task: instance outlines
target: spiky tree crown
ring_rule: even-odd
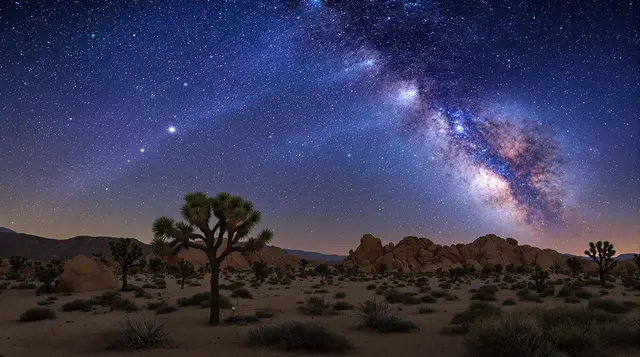
[[[176,263],[177,271],[183,276],[188,276],[194,273],[195,273],[195,269],[193,263],[190,261],[182,258]]]
[[[35,274],[38,280],[44,283],[48,283],[52,282],[64,272],[63,262],[60,260],[52,260],[44,265],[42,262],[35,262]]]
[[[11,256],[9,260],[9,264],[11,265],[12,270],[16,271],[20,271],[25,269],[31,266],[31,262],[30,262],[25,258],[21,256]]]
[[[131,265],[135,262],[142,257],[142,251],[139,245],[134,243],[133,239],[127,238],[123,238],[113,242],[109,242],[109,248],[112,256],[116,260],[123,265]]]
[[[591,242],[589,244],[589,249],[584,251],[584,254],[592,258],[598,265],[599,269],[606,271],[613,268],[617,262],[613,258],[617,252],[614,249],[614,245],[606,241],[599,241],[595,243]]]
[[[239,196],[233,196],[227,193],[220,193],[214,197],[209,197],[205,194],[200,192],[185,194],[185,203],[181,208],[181,213],[186,222],[175,222],[172,218],[164,216],[157,219],[153,225],[154,238],[159,242],[163,239],[168,240],[168,244],[176,251],[182,248],[193,248],[205,251],[218,253],[218,248],[222,246],[224,238],[227,242],[227,246],[222,252],[221,260],[233,251],[244,252],[253,252],[261,249],[273,239],[273,232],[267,229],[263,230],[257,237],[247,238],[252,229],[261,221],[261,215],[259,211],[254,210],[253,204]],[[192,242],[196,240],[205,241],[206,247]],[[194,234],[194,227],[200,230],[202,234]],[[239,246],[240,240],[248,238]],[[216,222],[212,227],[211,222]]]
[[[164,262],[162,259],[155,257],[150,259],[148,264],[149,268],[149,269],[154,271],[162,269],[164,266]]]

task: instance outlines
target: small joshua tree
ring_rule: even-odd
[[[640,254],[633,254],[632,260],[635,262],[638,267],[639,272],[640,274]]]
[[[135,240],[128,238],[122,238],[108,244],[113,258],[120,265],[122,276],[122,291],[126,290],[128,275],[132,267],[134,267],[142,256],[142,252],[140,246],[133,241]]]
[[[509,264],[505,266],[505,270],[507,275],[513,275],[515,271],[515,268],[513,264]]]
[[[344,276],[345,268],[346,267],[342,264],[337,264],[336,266],[335,264],[335,269],[339,272],[341,277]]]
[[[360,266],[357,264],[356,264],[351,267],[351,274],[353,275],[357,275],[359,274]]]
[[[463,276],[465,272],[464,268],[450,268],[449,271],[450,277],[453,284],[454,282],[454,284]]]
[[[482,271],[483,277],[486,277],[490,275],[493,270],[492,266],[488,265],[487,265],[483,267]]]
[[[536,286],[536,290],[538,293],[542,292],[544,286],[549,278],[549,272],[548,272],[544,270],[539,267],[536,267],[535,271],[533,273],[530,278],[533,280]]]
[[[109,263],[105,257],[104,257],[102,253],[93,253],[93,259],[98,261],[102,264],[108,267]]]
[[[270,272],[269,268],[266,262],[261,261],[257,261],[252,264],[251,269],[254,275],[255,279],[260,281],[262,284],[267,279],[270,273]]]
[[[305,259],[301,259],[299,262],[299,267],[300,273],[304,273],[309,262]]]
[[[163,271],[165,265],[163,260],[157,257],[154,257],[149,260],[148,264],[148,268],[152,275],[154,279],[156,279],[159,272]]]
[[[569,269],[571,272],[572,278],[576,278],[577,274],[581,272],[583,265],[582,259],[574,256],[574,257],[569,258],[566,260],[566,264]]]
[[[315,272],[321,275],[321,280],[324,281],[326,277],[329,273],[329,269],[328,264],[324,263],[322,263],[315,268]]]
[[[9,260],[12,275],[16,279],[21,278],[25,270],[32,266],[32,263],[25,258],[21,256],[11,256]]]
[[[499,264],[497,264],[494,266],[494,270],[496,274],[496,277],[500,277],[504,268],[503,265]]]
[[[556,264],[555,264],[550,267],[551,274],[560,274],[562,271],[562,267],[560,265]]]
[[[384,277],[385,273],[388,269],[388,267],[385,263],[381,263],[379,266],[379,270],[382,277]]]
[[[184,288],[185,279],[192,277],[195,273],[195,269],[192,262],[181,258],[176,264],[174,268],[175,273],[179,276],[180,280],[181,289],[185,289]]]
[[[36,277],[39,281],[43,283],[44,289],[46,293],[51,293],[51,286],[55,281],[64,271],[63,264],[61,260],[52,260],[46,264],[42,264],[42,262],[35,262],[35,273]]]
[[[595,261],[597,265],[597,271],[599,275],[601,286],[604,287],[605,283],[605,278],[606,274],[612,270],[615,266],[617,262],[613,258],[617,252],[614,249],[614,245],[609,243],[608,241],[599,241],[595,243],[591,242],[589,244],[589,249],[584,251],[584,253]]]

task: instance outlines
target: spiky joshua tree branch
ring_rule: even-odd
[[[218,325],[220,320],[219,305],[219,282],[220,266],[224,259],[233,252],[252,252],[260,250],[273,239],[273,232],[268,229],[262,230],[257,237],[248,238],[249,233],[261,220],[261,213],[253,208],[253,204],[239,196],[233,196],[227,193],[219,193],[214,197],[210,197],[201,192],[185,194],[185,203],[181,208],[181,213],[186,222],[177,222],[172,218],[164,216],[157,218],[153,224],[154,236],[158,239],[166,239],[174,253],[182,249],[197,249],[202,251],[206,254],[211,265],[211,278],[210,311],[209,324]]]

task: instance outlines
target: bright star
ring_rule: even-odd
[[[143,149],[142,147],[140,150],[141,153],[144,153],[145,151],[144,147]]]
[[[169,134],[170,133],[174,133],[176,132],[176,128],[174,126],[170,126],[168,129]]]
[[[462,125],[458,124],[457,126],[456,124],[455,130],[460,133],[462,133],[464,131],[464,127]]]

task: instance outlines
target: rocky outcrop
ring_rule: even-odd
[[[55,288],[57,292],[86,292],[110,289],[114,289],[118,287],[118,280],[112,271],[106,266],[90,258],[83,255],[79,255],[65,262],[63,273],[59,277]]]
[[[449,246],[436,244],[429,239],[410,236],[404,238],[396,244],[390,243],[383,246],[380,240],[369,234],[365,234],[360,240],[360,244],[355,251],[351,250],[348,257],[345,261],[345,265],[360,265],[363,272],[375,272],[381,264],[385,264],[391,269],[407,272],[412,271],[433,271],[439,268],[443,269],[474,265],[478,270],[485,266],[492,266],[498,264],[505,266],[511,264],[516,266],[525,265],[537,265],[546,269],[555,264],[563,265],[566,261],[561,254],[551,249],[542,249],[525,245],[519,245],[517,240],[510,238],[505,239],[492,234],[481,237],[468,244],[458,244]]]

